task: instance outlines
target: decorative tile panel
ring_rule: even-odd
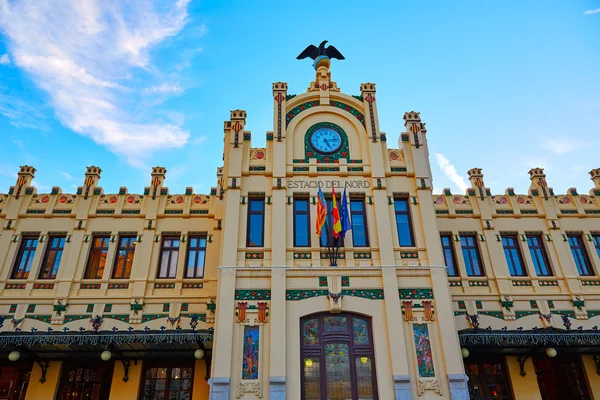
[[[342,276],[341,279],[341,283],[342,287],[349,287],[350,285],[350,277],[348,276]]]
[[[99,289],[101,288],[101,284],[99,283],[81,283],[80,285],[80,289]]]
[[[354,259],[371,259],[371,252],[354,252]]]
[[[286,300],[291,301],[297,301],[315,297],[328,296],[328,290],[318,289],[320,290],[286,290]]]
[[[251,260],[260,260],[264,259],[264,252],[246,252],[245,254],[245,258]]]
[[[108,286],[109,289],[128,289],[129,287],[129,283],[109,283]]]
[[[532,285],[531,281],[527,280],[512,280],[512,286],[517,286],[515,287],[524,286],[532,286]]]
[[[203,283],[199,282],[201,283],[183,283],[182,288],[185,289],[199,289],[203,288]]]
[[[432,299],[434,298],[433,294],[433,290],[428,288],[416,288],[414,289],[399,289],[399,295],[400,299]]]
[[[24,289],[26,288],[26,284],[14,283],[7,283],[5,287],[5,289]]]
[[[472,280],[468,281],[470,287],[487,287],[489,286],[489,282],[487,281],[470,281]]]
[[[266,289],[257,289],[255,290],[235,290],[235,300],[271,300],[271,291]]]
[[[33,286],[34,289],[54,289],[54,283],[43,284],[39,283],[35,283]]]
[[[154,286],[155,289],[174,289],[175,287],[175,283],[155,283]]]
[[[320,276],[319,279],[319,287],[327,287],[328,285],[328,281],[326,276]]]
[[[505,318],[504,317],[504,315],[502,311],[479,311],[478,314],[483,315],[485,315],[501,319]]]
[[[342,290],[342,295],[347,296],[357,297],[376,300],[384,300],[384,293],[382,289],[355,289],[353,290],[347,289]]]
[[[600,286],[600,280],[581,280],[581,284],[584,286]]]
[[[321,252],[320,255],[321,259],[329,259],[329,256],[327,252]],[[338,259],[345,259],[345,254],[342,252],[341,251],[338,255]]]
[[[554,280],[538,280],[539,286],[545,286],[543,287],[550,286],[559,286],[558,281]]]
[[[417,259],[419,258],[418,253],[417,251],[401,251],[400,256],[401,254],[401,259]]]
[[[306,259],[310,259],[312,258],[312,254],[309,252],[294,252],[294,259],[301,259],[299,260]]]

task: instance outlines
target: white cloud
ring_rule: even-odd
[[[190,135],[179,125],[158,120],[154,112],[141,113],[134,109],[138,92],[131,88],[128,80],[136,71],[145,70],[153,80],[158,80],[150,61],[149,53],[153,47],[178,34],[187,22],[187,6],[190,0],[151,1],[127,1],[109,0],[98,2],[79,0],[24,0],[16,2],[0,0],[0,27],[6,38],[14,64],[30,74],[37,86],[49,94],[55,113],[64,125],[125,157],[133,166],[143,165],[141,158],[156,150],[184,146]],[[0,98],[0,113],[9,115],[12,124],[21,117]],[[176,90],[162,93],[178,94]]]
[[[466,192],[469,186],[466,181],[463,177],[459,175],[454,165],[441,153],[437,153],[436,158],[438,165],[444,174],[459,188],[462,193]]]
[[[6,65],[10,64],[11,61],[9,55],[7,54],[2,54],[4,55],[0,56],[0,65]]]
[[[73,177],[69,174],[65,172],[60,172],[59,170],[59,174],[63,176],[65,179],[69,180],[73,180]]]
[[[31,186],[33,186],[37,189],[38,193],[41,193],[50,191],[50,188],[34,180],[31,181]]]
[[[584,12],[584,15],[590,15],[600,13],[600,8],[598,8],[596,9],[588,10]]]
[[[30,105],[26,102],[13,96],[10,96],[0,93],[0,114],[7,118],[9,120],[10,124],[18,128],[29,128],[42,130],[46,130],[48,129],[44,121],[44,116],[35,108]]]
[[[175,84],[171,84],[163,83],[163,84],[144,89],[142,90],[141,94],[175,94],[180,95],[184,90],[179,85]]]
[[[557,154],[567,153],[571,152],[577,148],[581,145],[579,143],[568,140],[561,139],[555,138],[551,138],[546,140],[540,145],[543,149],[552,151]]]

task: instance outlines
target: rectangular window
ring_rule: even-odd
[[[327,210],[326,219],[325,225],[323,226],[321,239],[320,242],[321,247],[335,246],[332,228],[334,227],[332,225],[333,218],[332,214],[333,210],[332,209],[332,198],[330,194],[326,199]],[[339,208],[341,204],[340,196],[336,196],[336,202]],[[344,238],[338,238],[340,247],[344,246]]]
[[[525,276],[527,275],[523,260],[518,241],[518,237],[514,235],[503,235],[501,239],[504,250],[505,257],[508,264],[509,272],[512,276]]]
[[[119,244],[117,252],[117,256],[115,261],[115,265],[113,271],[112,277],[116,279],[126,279],[130,278],[131,274],[132,264],[135,249],[136,237],[134,236],[121,236],[119,239]]]
[[[497,399],[498,400],[512,400],[512,392],[504,357],[486,357],[482,359],[477,359],[472,356],[465,360],[465,371],[468,377],[468,388],[470,399],[477,400]]]
[[[395,199],[394,202],[395,215],[399,242],[400,247],[411,247],[415,245],[413,235],[408,201],[407,197],[402,199]]]
[[[247,238],[247,247],[263,247],[264,243],[264,210],[265,212],[264,198],[250,198],[248,202],[248,215]]]
[[[175,399],[192,399],[192,385],[194,372],[192,365],[180,364],[171,365],[167,363],[157,364],[145,368],[143,379],[143,384],[139,399],[144,400]]]
[[[447,266],[447,272],[448,276],[458,276],[458,270],[457,266],[455,253],[451,235],[441,235],[441,240],[442,248],[446,266]]]
[[[538,276],[553,276],[549,261],[543,241],[541,235],[531,235],[527,237],[527,241],[530,252],[534,265],[535,271]]]
[[[85,273],[84,279],[101,279],[105,268],[107,255],[109,244],[109,236],[94,236],[92,239],[92,246]]]
[[[460,237],[461,243],[462,252],[465,263],[466,270],[468,276],[484,276],[483,267],[480,254],[476,236],[474,235],[465,235]]]
[[[161,252],[159,265],[158,278],[175,278],[176,276],[178,258],[180,243],[180,236],[165,236],[162,240]]]
[[[294,198],[294,247],[310,247],[310,224],[309,201],[307,198]]]
[[[593,238],[594,244],[599,258],[600,256],[600,235],[594,235],[592,236]]]
[[[369,245],[368,234],[367,229],[365,205],[364,200],[360,199],[350,199],[350,213],[352,225],[352,231],[353,243],[354,247],[368,247]]]
[[[39,279],[55,279],[58,271],[63,253],[66,238],[63,236],[51,236],[48,241],[48,243],[44,257],[43,263],[39,275]]]
[[[593,275],[592,267],[591,266],[591,262],[583,241],[582,235],[568,234],[568,242],[570,246],[573,257],[578,271],[580,275],[585,276],[589,276]]]
[[[38,236],[24,236],[21,241],[13,271],[11,275],[11,279],[27,279],[32,265],[38,241]]]
[[[188,240],[188,244],[186,262],[186,269],[185,278],[203,278],[205,262],[207,238],[204,236],[190,236]]]

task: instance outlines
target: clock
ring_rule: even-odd
[[[332,154],[336,152],[341,148],[342,144],[342,138],[339,132],[333,129],[326,127],[321,127],[313,131],[310,137],[310,144],[313,149],[322,154]]]

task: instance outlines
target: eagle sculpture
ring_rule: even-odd
[[[325,44],[329,41],[325,40],[317,47],[313,45],[309,45],[305,50],[300,53],[297,57],[298,60],[303,59],[309,57],[314,60],[322,56],[335,59],[344,60],[345,58],[335,47],[330,45],[326,49]]]

